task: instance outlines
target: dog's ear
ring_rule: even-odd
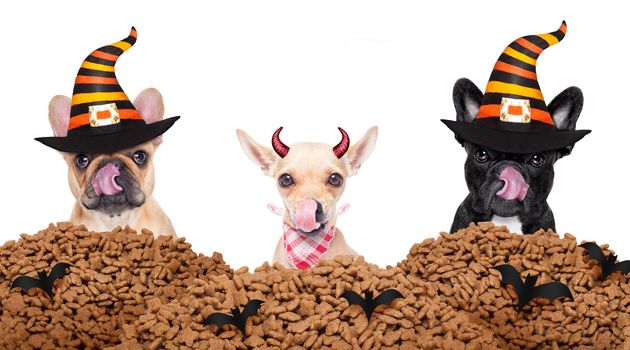
[[[52,98],[49,104],[49,121],[53,131],[55,137],[63,137],[67,136],[68,126],[70,117],[71,109],[71,101],[68,97],[61,95],[57,95]]]
[[[163,120],[164,114],[164,109],[163,98],[160,92],[154,88],[147,88],[140,93],[136,98],[133,103],[134,106],[138,111],[146,123],[149,124]],[[157,146],[162,142],[162,134],[151,141]]]
[[[357,142],[352,145],[348,150],[346,155],[348,163],[349,171],[348,177],[349,176],[355,175],[358,171],[363,163],[368,159],[374,148],[376,143],[378,134],[378,130],[377,126],[374,126],[367,130],[367,131],[363,137]]]
[[[243,150],[250,160],[259,165],[264,174],[269,176],[273,176],[272,167],[279,158],[272,149],[261,145],[254,141],[253,138],[244,131],[237,128],[236,132],[239,142]]]
[[[552,118],[557,129],[562,130],[575,130],[577,121],[582,109],[584,101],[583,95],[581,89],[573,86],[566,89],[555,97],[548,106],[548,110]],[[559,149],[560,157],[568,155],[572,152],[573,144],[560,150]]]
[[[577,121],[581,112],[583,106],[584,100],[582,92],[578,87],[569,87],[555,97],[548,106],[548,110],[552,118],[557,129],[562,130],[575,130]]]
[[[466,78],[460,78],[455,84],[453,88],[453,100],[456,111],[456,121],[463,122],[471,123],[475,118],[479,110],[483,94],[479,88],[470,80]]]
[[[164,108],[163,99],[161,93],[157,89],[153,88],[147,88],[140,93],[136,98],[133,103],[133,104],[147,124],[148,124],[163,120],[164,112]]]

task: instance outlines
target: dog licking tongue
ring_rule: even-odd
[[[499,197],[508,200],[512,200],[516,199],[519,201],[523,201],[529,189],[529,185],[525,181],[523,177],[520,172],[511,167],[506,167],[499,176],[499,180],[504,182],[504,187],[495,194]]]
[[[298,229],[304,232],[310,232],[318,228],[319,228],[320,224],[316,220],[317,202],[312,199],[306,199],[301,202],[298,206],[296,210],[295,223]]]
[[[91,182],[96,194],[99,196],[104,195],[112,195],[120,192],[124,189],[117,184],[115,180],[120,174],[119,170],[114,164],[108,163],[99,170]]]

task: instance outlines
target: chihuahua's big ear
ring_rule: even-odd
[[[134,106],[147,124],[148,124],[163,120],[164,114],[164,109],[163,98],[160,92],[154,88],[147,88],[140,93],[136,98],[133,103]],[[151,141],[157,146],[162,142],[162,134]]]
[[[348,176],[355,175],[358,171],[363,163],[368,159],[374,148],[377,140],[378,130],[377,126],[374,126],[369,129],[361,139],[350,147],[346,155],[348,163],[349,172]]]
[[[269,176],[273,176],[272,169],[278,157],[272,149],[261,145],[256,142],[244,131],[238,128],[236,131],[239,142],[243,150],[250,160],[259,165],[264,174]]]
[[[52,98],[49,104],[49,121],[53,131],[55,137],[63,137],[67,136],[68,126],[70,117],[71,109],[71,101],[68,97],[61,95],[57,95]]]
[[[466,78],[460,78],[455,84],[453,88],[453,100],[456,112],[456,121],[463,122],[471,123],[475,118],[479,110],[483,94],[477,86],[470,80]]]

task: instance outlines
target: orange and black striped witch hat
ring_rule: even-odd
[[[63,152],[82,153],[101,153],[112,152],[134,146],[148,141],[160,135],[170,128],[179,117],[173,117],[148,124],[136,109],[119,84],[115,74],[115,65],[119,57],[136,43],[137,35],[136,29],[132,27],[129,36],[122,40],[95,50],[83,61],[76,78],[73,92],[67,136],[61,137],[44,137],[35,139],[46,145]]]
[[[565,37],[567,26],[564,20],[559,29],[550,33],[525,36],[517,39],[505,48],[494,67],[482,98],[478,113],[472,122],[442,120],[455,134],[465,140],[500,151],[512,153],[531,153],[559,149],[572,145],[591,131],[589,130],[558,130],[549,112],[537,79],[536,64],[539,55],[546,49],[561,41]]]

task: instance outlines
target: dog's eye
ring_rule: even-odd
[[[76,166],[80,169],[84,169],[89,165],[90,161],[89,157],[87,155],[83,154],[78,154],[75,158],[75,162]]]
[[[340,174],[336,173],[333,173],[328,179],[328,184],[333,185],[331,186],[337,187],[341,186],[343,183],[343,178]]]
[[[474,156],[476,161],[480,163],[483,163],[489,160],[489,155],[487,151],[485,149],[479,148],[474,151]]]
[[[137,151],[133,153],[133,161],[139,165],[141,165],[145,163],[148,157],[146,152],[142,151]]]
[[[532,165],[536,167],[540,167],[544,165],[546,160],[544,155],[542,154],[535,154],[530,161]]]
[[[278,182],[281,187],[288,187],[294,184],[294,181],[291,175],[287,174],[283,174],[279,177]]]

